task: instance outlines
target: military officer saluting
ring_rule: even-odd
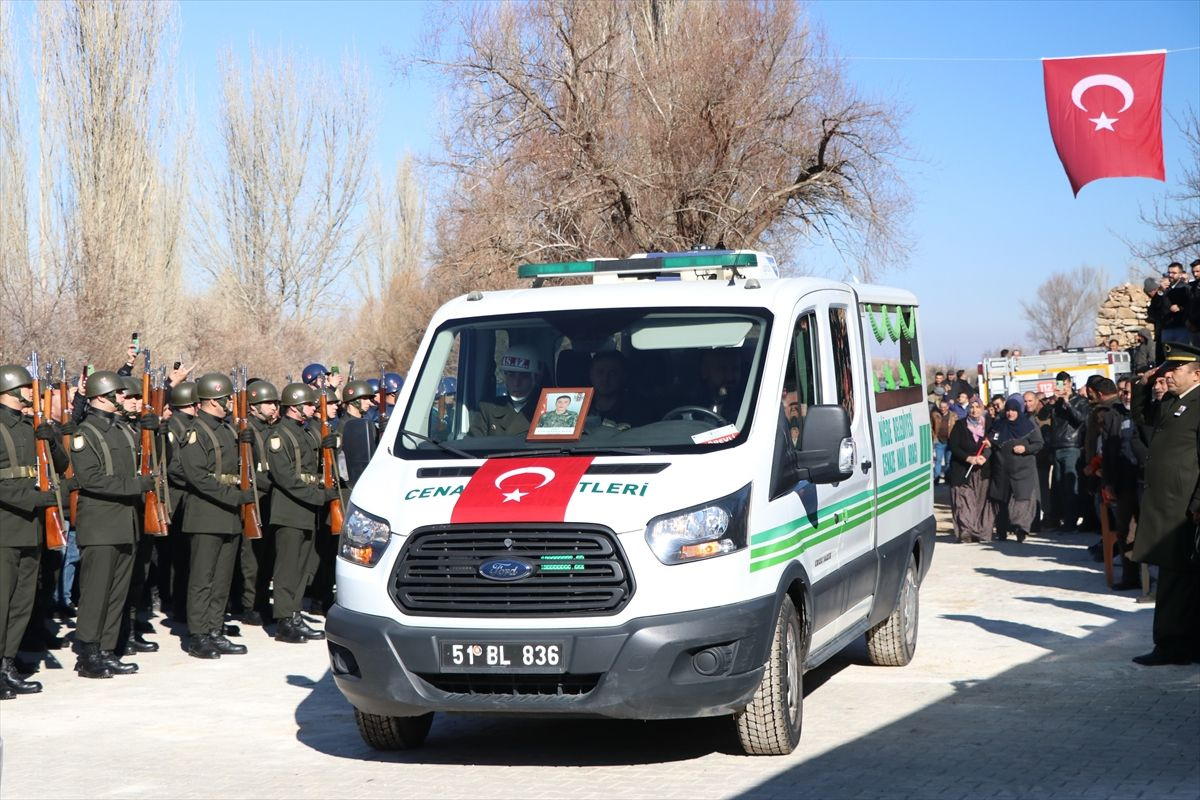
[[[111,371],[98,371],[88,377],[84,392],[88,402],[88,411],[71,443],[71,458],[79,491],[75,523],[80,553],[80,598],[75,636],[79,656],[75,669],[82,678],[106,678],[138,671],[136,664],[119,661],[114,654],[121,627],[121,615],[132,575],[135,544],[140,521],[141,501],[144,493],[154,488],[154,477],[138,475],[137,446],[132,432],[118,420],[125,389],[121,376]]]
[[[17,694],[37,693],[43,688],[39,682],[22,680],[16,671],[15,659],[33,608],[44,532],[44,510],[58,503],[55,493],[38,491],[36,480],[36,438],[48,441],[56,473],[67,469],[67,459],[54,428],[47,424],[35,431],[25,410],[32,406],[32,376],[23,366],[9,364],[0,366],[0,657],[0,699],[11,699]]]
[[[308,626],[301,617],[301,604],[306,584],[306,570],[314,544],[313,539],[326,503],[336,495],[337,489],[326,490],[319,485],[319,444],[304,428],[316,411],[318,389],[301,383],[291,383],[284,387],[279,400],[284,415],[279,424],[271,428],[267,443],[267,456],[272,479],[270,521],[275,543],[273,614],[277,624],[275,636],[277,641],[295,643],[324,638],[324,633]]]
[[[254,489],[242,490],[239,485],[239,458],[237,434],[226,420],[234,385],[228,376],[211,372],[195,380],[199,408],[179,454],[181,464],[190,492],[184,511],[183,528],[189,538],[190,556],[187,606],[188,652],[190,656],[207,659],[248,652],[246,647],[229,641],[221,632],[241,533],[240,505],[255,500]]]

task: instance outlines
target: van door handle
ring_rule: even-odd
[[[863,474],[865,474],[871,469],[873,465],[870,460],[863,460],[860,465],[862,470]]]

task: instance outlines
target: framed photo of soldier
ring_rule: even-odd
[[[527,437],[527,441],[574,441],[579,439],[582,434],[584,425],[594,390],[589,387],[550,387],[542,390],[536,405]]]

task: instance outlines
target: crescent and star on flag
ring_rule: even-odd
[[[504,498],[503,502],[521,502],[522,498],[530,494],[532,490],[536,490],[550,483],[555,477],[555,471],[545,467],[531,466],[507,471],[496,477],[494,481],[495,488],[501,492]],[[523,491],[518,487],[509,492],[504,491],[504,483],[511,478],[526,474],[539,476],[542,481],[535,486],[529,487],[530,491]]]
[[[1107,86],[1115,89],[1121,93],[1124,103],[1117,113],[1122,113],[1134,103],[1135,93],[1132,86],[1125,80],[1118,76],[1110,74],[1094,74],[1081,79],[1072,87],[1071,98],[1074,105],[1084,112],[1088,111],[1083,102],[1083,96],[1088,89],[1100,86]],[[1098,117],[1087,120],[1095,124],[1095,131],[1105,130],[1114,131],[1113,125],[1119,118],[1108,118],[1103,109]]]

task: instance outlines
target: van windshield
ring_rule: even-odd
[[[764,309],[619,308],[552,311],[451,321],[437,330],[418,373],[392,450],[401,458],[492,457],[519,456],[537,452],[588,453],[671,453],[698,452],[741,444],[749,430],[772,316]]]

